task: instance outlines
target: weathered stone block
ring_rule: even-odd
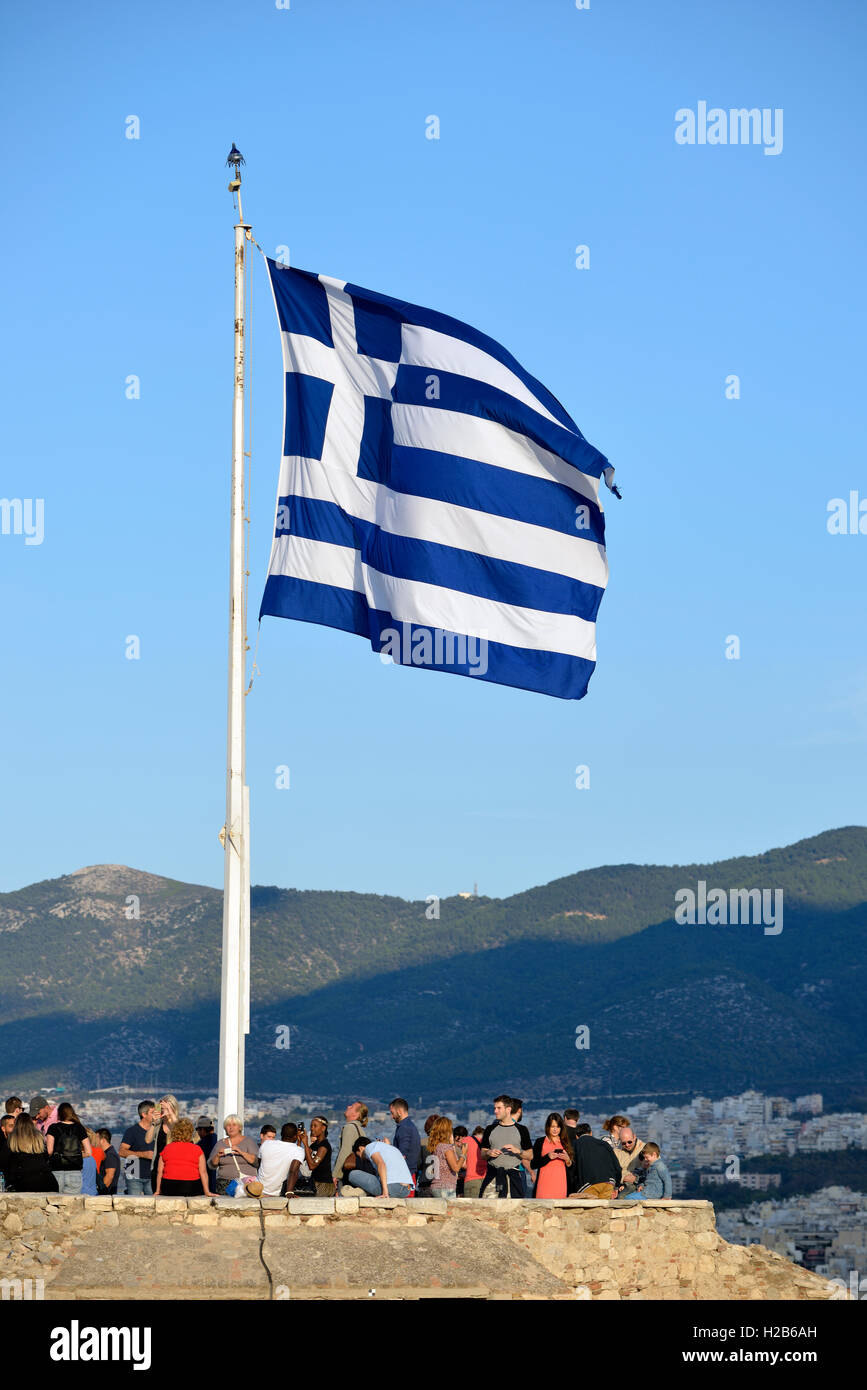
[[[335,1198],[317,1197],[303,1197],[297,1198],[293,1197],[289,1203],[290,1210],[295,1214],[306,1216],[334,1214],[335,1210]],[[375,1199],[379,1202],[384,1199]],[[362,1203],[366,1199],[362,1198]]]
[[[68,1229],[76,1231],[84,1231],[93,1229],[96,1221],[96,1214],[82,1211],[79,1213],[73,1213],[68,1219]]]
[[[98,1195],[84,1197],[84,1206],[85,1210],[103,1211],[112,1209],[112,1205],[113,1199],[111,1195]]]

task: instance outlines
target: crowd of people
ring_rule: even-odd
[[[366,1194],[370,1196],[460,1198],[563,1198],[574,1196],[623,1202],[671,1198],[671,1178],[656,1143],[639,1141],[625,1115],[608,1118],[597,1138],[575,1108],[548,1114],[543,1133],[533,1140],[522,1122],[522,1100],[503,1094],[494,1099],[492,1123],[470,1131],[437,1114],[428,1115],[420,1134],[404,1097],[394,1098],[389,1108],[395,1127],[392,1139],[367,1135],[369,1110],[361,1100],[347,1105],[335,1153],[326,1116],[315,1116],[308,1127],[287,1121],[279,1130],[265,1124],[256,1139],[245,1134],[241,1116],[226,1115],[220,1139],[208,1115],[194,1121],[181,1115],[174,1095],[140,1102],[137,1122],[126,1129],[116,1150],[109,1129],[93,1130],[82,1123],[70,1101],[53,1107],[43,1095],[34,1096],[27,1111],[19,1097],[8,1097],[0,1126],[0,1169],[7,1191],[94,1195],[113,1194],[172,1196],[215,1195],[258,1196]]]

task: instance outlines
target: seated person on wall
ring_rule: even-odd
[[[405,1198],[409,1196],[413,1186],[411,1173],[402,1154],[393,1145],[380,1141],[373,1141],[363,1135],[353,1144],[354,1167],[349,1168],[348,1177],[349,1185],[373,1197],[396,1197]],[[365,1171],[363,1165],[372,1165],[375,1173]]]
[[[304,1150],[298,1139],[298,1126],[292,1122],[288,1122],[281,1127],[281,1139],[265,1139],[260,1146],[258,1176],[263,1185],[263,1194],[269,1196],[291,1195],[295,1190],[304,1156]]]
[[[328,1137],[328,1120],[323,1116],[317,1116],[311,1122],[309,1137],[303,1126],[299,1126],[297,1142],[304,1148],[305,1162],[302,1172],[302,1187],[312,1195],[323,1197],[335,1194],[331,1162],[332,1147]]]
[[[578,1136],[574,1142],[574,1158],[577,1174],[576,1196],[609,1200],[616,1196],[621,1184],[621,1169],[616,1150],[608,1143],[594,1137],[589,1133],[580,1133],[576,1130]]]
[[[621,1165],[622,1175],[621,1182],[628,1188],[633,1188],[644,1178],[645,1166],[641,1158],[643,1142],[638,1140],[630,1126],[626,1126],[621,1129],[619,1139],[619,1146],[615,1146],[615,1152]]]
[[[621,1132],[624,1128],[628,1128],[630,1123],[627,1117],[620,1115],[614,1115],[603,1122],[601,1140],[615,1149],[619,1147]]]
[[[659,1146],[652,1141],[644,1145],[641,1156],[647,1168],[647,1174],[637,1191],[631,1192],[626,1196],[625,1200],[651,1200],[670,1199],[672,1195],[672,1187],[670,1173],[665,1163],[661,1160]]]
[[[344,1112],[346,1122],[341,1130],[337,1156],[332,1169],[335,1191],[339,1191],[341,1183],[348,1184],[349,1170],[353,1165],[346,1161],[351,1158],[355,1141],[363,1135],[368,1116],[368,1107],[361,1101],[349,1103]]]

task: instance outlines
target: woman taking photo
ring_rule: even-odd
[[[568,1171],[572,1165],[574,1158],[569,1132],[560,1113],[552,1112],[546,1119],[544,1136],[537,1139],[533,1147],[532,1167],[536,1174],[536,1180],[533,1197],[550,1199],[567,1197]]]
[[[246,1137],[242,1130],[242,1122],[239,1116],[234,1114],[226,1117],[224,1121],[224,1127],[227,1137],[216,1144],[207,1162],[208,1167],[217,1172],[217,1195],[225,1195],[229,1182],[245,1177],[256,1180],[257,1175],[258,1153],[256,1142]]]
[[[324,1117],[318,1116],[311,1121],[309,1139],[302,1125],[298,1130],[298,1143],[304,1147],[306,1164],[310,1171],[310,1176],[305,1182],[305,1186],[310,1185],[317,1196],[334,1196],[334,1184],[331,1165],[332,1146],[327,1138],[328,1122]]]
[[[91,1146],[85,1129],[78,1118],[71,1103],[65,1102],[58,1107],[58,1121],[49,1126],[46,1135],[46,1147],[59,1192],[76,1196],[81,1193],[83,1160],[84,1156],[91,1157]]]
[[[168,1144],[171,1127],[179,1120],[179,1107],[177,1099],[172,1095],[164,1095],[156,1106],[151,1123],[146,1132],[146,1145],[154,1144],[153,1155],[153,1162],[155,1166],[159,1156]]]
[[[183,1118],[177,1120],[171,1128],[169,1140],[159,1157],[156,1176],[155,1196],[192,1196],[209,1195],[209,1180],[204,1152],[194,1138],[195,1132],[191,1120]]]
[[[3,1168],[7,1190],[13,1192],[57,1192],[59,1187],[52,1171],[45,1139],[28,1114],[22,1111],[18,1115],[8,1139]]]

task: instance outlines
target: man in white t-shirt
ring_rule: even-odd
[[[280,1196],[285,1182],[287,1195],[291,1194],[295,1187],[301,1166],[305,1158],[305,1151],[297,1142],[297,1126],[292,1122],[282,1125],[280,1140],[275,1139],[263,1141],[259,1149],[258,1179],[263,1183],[263,1195]]]
[[[396,1147],[382,1141],[372,1141],[362,1136],[354,1143],[353,1148],[357,1163],[366,1159],[374,1169],[376,1176],[356,1166],[349,1171],[349,1185],[359,1187],[370,1196],[408,1197],[412,1189],[413,1179],[404,1157]]]

